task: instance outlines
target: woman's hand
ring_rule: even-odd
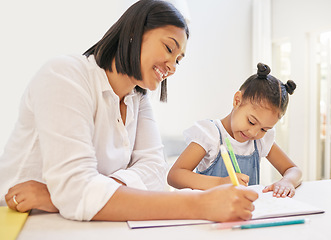
[[[284,178],[279,181],[271,185],[265,187],[263,190],[264,193],[271,191],[273,191],[273,196],[279,198],[281,197],[284,198],[288,196],[290,198],[294,196],[295,192],[295,188],[291,181],[288,180]]]
[[[5,197],[8,207],[12,209],[20,212],[24,212],[28,211],[32,209],[37,209],[42,210],[48,212],[58,212],[58,210],[53,204],[51,200],[49,192],[46,185],[42,183],[32,180],[18,184],[11,188],[9,190]]]
[[[6,201],[9,208],[16,210],[20,212],[26,212],[32,209],[37,209],[48,212],[59,212],[52,202],[50,196],[50,194],[45,184],[32,180],[25,182],[16,185],[8,190],[8,192],[5,196]],[[126,185],[118,179],[112,178],[123,185]]]
[[[222,185],[203,192],[202,196],[199,200],[201,208],[196,208],[203,211],[205,218],[209,220],[223,222],[228,221],[247,220],[251,219],[254,208],[253,202],[258,198],[258,194],[254,191],[248,189],[242,186],[236,187],[231,184]]]

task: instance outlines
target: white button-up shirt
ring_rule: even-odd
[[[119,105],[119,97],[113,92],[104,70],[97,65],[92,54],[88,59],[84,56],[62,56],[54,59],[45,64],[32,80],[26,90],[21,102],[18,121],[0,159],[0,189],[1,205],[5,204],[4,197],[10,187],[18,183],[29,180],[37,180],[47,184],[53,203],[65,218],[79,220],[89,220],[103,207],[120,185],[110,177],[118,178],[129,187],[148,190],[164,190],[166,167],[163,152],[163,147],[157,125],[154,119],[148,96],[133,91],[125,97],[124,102],[127,106],[126,121],[123,125]]]

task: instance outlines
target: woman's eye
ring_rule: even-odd
[[[170,48],[166,45],[166,47],[169,53],[172,53],[172,49]]]
[[[250,124],[254,126],[256,124],[253,123],[249,120],[248,120]]]
[[[260,129],[264,132],[266,132],[268,131],[264,129]]]
[[[176,64],[179,65],[180,64],[179,60],[176,60]]]

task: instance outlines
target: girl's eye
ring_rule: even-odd
[[[262,128],[261,131],[266,132],[268,131]]]
[[[256,124],[253,123],[249,120],[248,120],[250,124],[254,126]]]
[[[180,64],[179,60],[176,60],[176,64],[179,65]]]
[[[170,48],[166,45],[165,45],[169,53],[172,53],[172,49]]]

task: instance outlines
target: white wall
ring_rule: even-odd
[[[18,107],[21,96],[28,82],[34,74],[41,66],[44,62],[53,57],[61,54],[82,53],[99,40],[108,29],[119,17],[125,10],[129,4],[124,1],[118,1],[96,0],[92,1],[82,0],[60,0],[54,1],[32,0],[27,1],[23,0],[16,1],[7,1],[1,2],[0,27],[0,108],[1,112],[0,123],[0,152],[1,152],[8,138],[16,120]]]

